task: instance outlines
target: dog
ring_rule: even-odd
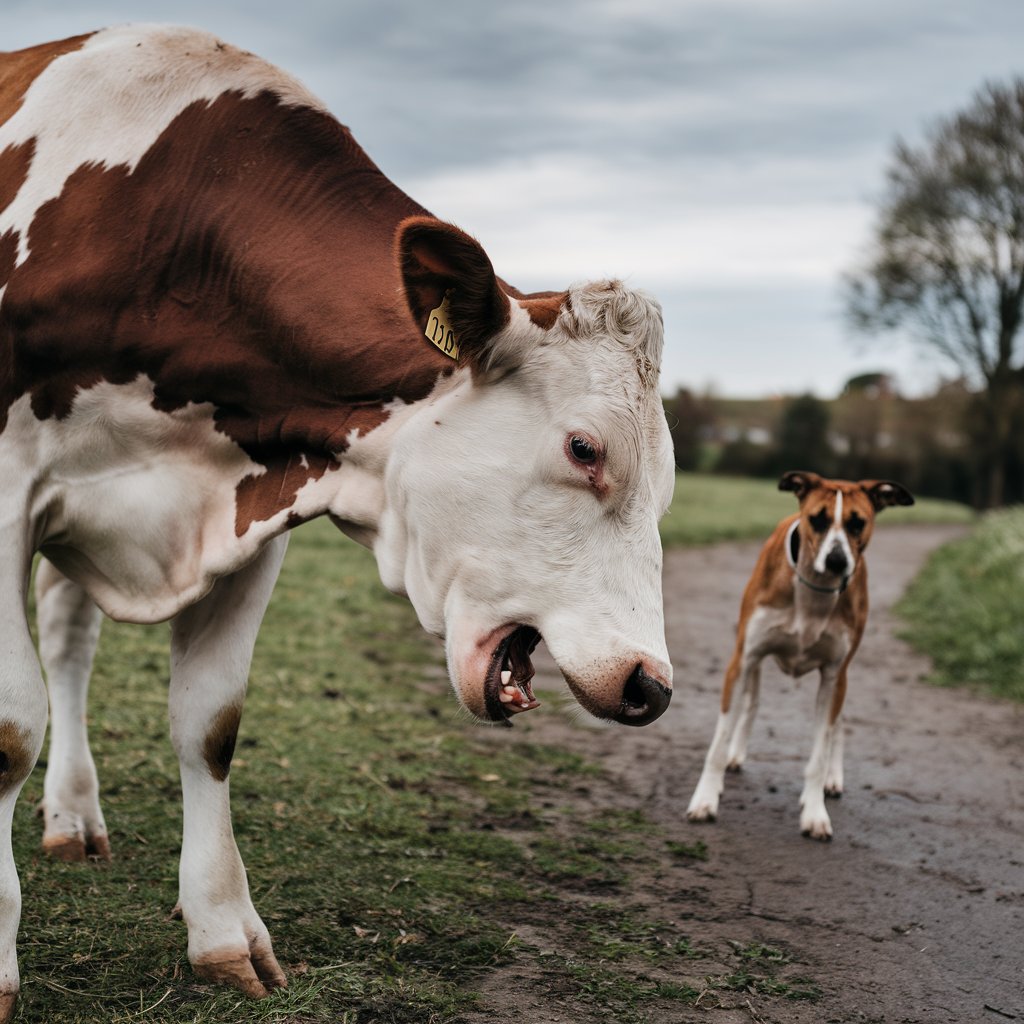
[[[893,505],[914,505],[914,498],[904,486],[888,480],[834,481],[811,472],[791,471],[782,476],[778,489],[795,492],[800,504],[799,512],[782,520],[764,545],[742,598],[735,651],[725,674],[718,721],[701,776],[688,807],[687,817],[694,822],[715,820],[725,772],[741,770],[758,705],[761,661],[771,654],[784,673],[797,678],[817,668],[820,673],[812,751],[804,772],[800,824],[803,835],[826,842],[833,837],[824,797],[840,797],[843,789],[843,736],[840,718],[846,692],[848,668],[862,637],[868,613],[867,571],[864,556],[878,511]]]

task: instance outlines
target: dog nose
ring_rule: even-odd
[[[614,720],[622,724],[634,726],[646,725],[661,716],[670,703],[672,691],[665,683],[648,673],[642,664],[638,664],[625,683],[622,696],[622,701],[619,711],[612,716]]]
[[[847,571],[848,563],[845,555],[840,548],[836,547],[831,550],[826,557],[825,562],[825,567],[827,571],[836,575],[842,575]]]

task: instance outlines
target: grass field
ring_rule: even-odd
[[[672,1007],[758,993],[765,1000],[812,999],[817,991],[784,956],[754,956],[741,945],[713,950],[636,898],[631,882],[638,865],[671,861],[679,871],[716,851],[682,849],[632,811],[590,810],[572,794],[612,786],[598,766],[568,752],[536,745],[523,725],[503,743],[494,731],[471,724],[457,711],[436,644],[421,633],[409,604],[382,591],[371,556],[321,520],[297,530],[259,640],[231,779],[235,826],[257,906],[270,929],[291,987],[255,1004],[195,978],[186,959],[184,925],[169,918],[176,898],[181,809],[176,761],[167,736],[168,629],[105,623],[90,693],[91,732],[115,859],[109,864],[62,865],[43,858],[34,807],[41,796],[45,757],[27,783],[15,816],[15,853],[25,896],[19,946],[23,985],[18,1024],[246,1024],[270,1021],[292,1024],[454,1024],[476,1004],[475,988],[483,974],[503,966],[531,979],[574,1020],[642,1024],[657,1007],[671,1019]],[[526,942],[508,922],[526,919],[545,942]]]
[[[665,546],[706,544],[720,541],[766,538],[780,519],[796,510],[798,506],[794,494],[779,491],[775,481],[680,472],[677,476],[675,495],[671,509],[662,522],[661,531]],[[957,503],[932,499],[919,499],[913,507],[888,509],[877,520],[882,527],[887,523],[920,523],[973,522],[977,516],[971,509]]]
[[[105,624],[94,675],[90,708],[91,731],[115,858],[111,864],[68,865],[50,862],[39,853],[40,825],[32,812],[42,793],[43,761],[25,787],[15,819],[15,852],[25,896],[20,943],[23,989],[16,1020],[22,1024],[259,1024],[454,1024],[473,1008],[481,977],[500,967],[538,987],[577,1024],[673,1019],[698,998],[706,1009],[728,999],[788,1000],[814,998],[818,990],[783,953],[739,942],[715,950],[694,935],[635,897],[637,865],[671,861],[677,871],[718,855],[713,838],[693,850],[673,841],[636,813],[612,809],[589,812],[574,792],[612,793],[599,764],[531,742],[528,725],[506,740],[461,718],[441,667],[441,651],[420,631],[410,606],[381,589],[371,556],[320,520],[297,530],[257,646],[246,709],[231,777],[236,830],[257,905],[270,929],[291,987],[257,1004],[195,979],[185,957],[185,927],[169,918],[175,899],[181,816],[177,766],[167,735],[168,628]],[[795,502],[770,484],[685,476],[666,524],[670,544],[763,535]],[[544,942],[524,940],[508,922],[527,920]]]
[[[988,689],[998,695],[1024,701],[1024,508],[1016,508],[988,514],[970,536],[937,550],[897,607],[897,612],[909,623],[904,637],[932,657],[935,667],[935,681],[946,684],[964,683]]]

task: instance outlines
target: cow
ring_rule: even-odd
[[[193,970],[258,998],[286,981],[251,897],[230,824],[229,773],[254,641],[293,527],[325,514],[348,536],[373,550],[384,586],[409,598],[424,629],[442,638],[457,700],[477,719],[499,724],[536,707],[530,654],[542,637],[580,705],[599,718],[636,726],[655,720],[670,702],[672,673],[664,635],[657,522],[672,498],[674,458],[657,388],[664,332],[659,305],[644,293],[609,280],[527,295],[501,280],[477,240],[427,212],[387,179],[343,127],[294,77],[200,30],[128,25],[0,55],[0,464],[5,542],[0,562],[0,811],[0,1024],[11,1018],[19,981],[15,948],[22,900],[9,837],[14,803],[40,752],[51,702],[51,747],[44,784],[44,849],[69,861],[111,853],[84,721],[88,678],[102,612],[116,620],[171,623],[170,731],[181,771],[184,819],[179,898]],[[25,617],[30,570],[37,551],[38,655]]]

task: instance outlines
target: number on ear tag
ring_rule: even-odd
[[[447,292],[439,305],[429,313],[424,335],[442,352],[454,360],[459,358],[459,347],[457,339],[451,325],[449,299]]]

